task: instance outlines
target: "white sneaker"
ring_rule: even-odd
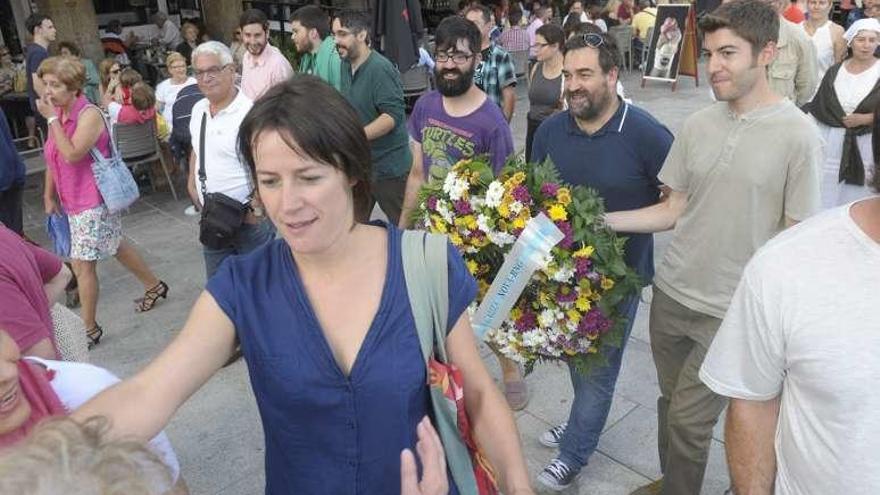
[[[543,445],[552,448],[558,448],[567,426],[567,422],[563,422],[563,423],[550,429],[541,434],[538,441]]]

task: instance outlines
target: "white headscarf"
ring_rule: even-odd
[[[866,18],[855,21],[845,33],[843,38],[847,41],[847,46],[851,46],[853,39],[857,36],[859,32],[865,30],[874,31],[880,34],[880,21],[874,18]]]

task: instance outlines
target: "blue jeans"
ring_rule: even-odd
[[[255,224],[244,223],[236,234],[231,246],[223,249],[213,249],[203,246],[203,251],[205,262],[206,276],[206,280],[211,278],[225,259],[230,256],[244,254],[248,253],[274,239],[275,234],[275,230],[274,226],[268,218],[263,218],[259,223]]]
[[[570,374],[574,392],[574,396],[567,427],[561,440],[559,458],[576,472],[585,466],[596,448],[610,409],[626,343],[630,335],[639,301],[638,293],[619,304],[623,314],[627,319],[624,337],[620,347],[605,346],[602,350],[607,359],[607,364],[600,368],[595,368],[589,376],[581,375],[570,365]]]

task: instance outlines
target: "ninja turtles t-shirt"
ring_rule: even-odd
[[[409,133],[412,139],[421,145],[425,178],[431,166],[450,167],[460,160],[481,155],[488,155],[496,175],[500,171],[509,155],[513,152],[513,141],[510,128],[499,108],[488,97],[481,106],[469,115],[459,117],[448,115],[443,106],[442,95],[435,90],[422,96],[417,102],[410,117],[408,124]]]

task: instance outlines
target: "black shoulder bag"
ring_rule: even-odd
[[[221,193],[208,193],[206,186],[205,155],[205,138],[207,113],[202,114],[199,150],[199,177],[204,205],[202,210],[200,222],[200,242],[205,246],[211,249],[222,249],[230,247],[237,231],[241,228],[249,206]]]

